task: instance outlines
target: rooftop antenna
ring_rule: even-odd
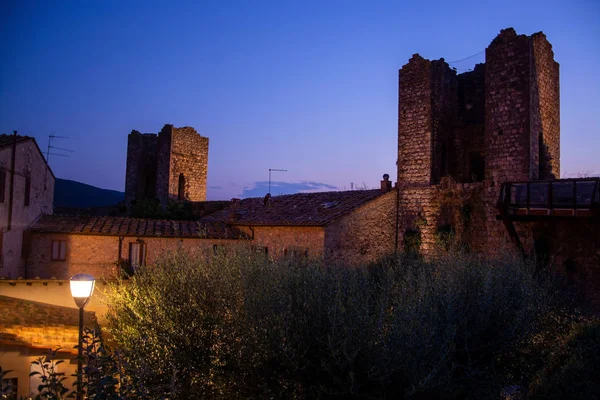
[[[65,157],[69,157],[69,155],[67,154],[55,153],[56,152],[52,153],[51,154],[50,149],[54,149],[54,150],[70,152],[71,153],[75,151],[73,150],[52,146],[52,141],[55,139],[68,139],[68,137],[63,136],[59,136],[52,134],[49,135],[46,157],[46,161],[49,165],[49,156],[52,155]]]
[[[270,194],[271,182],[271,173],[272,171],[281,172],[287,172],[287,170],[283,169],[275,169],[269,168],[269,189],[268,193]]]

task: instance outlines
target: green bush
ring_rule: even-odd
[[[235,253],[190,257],[181,252],[168,254],[155,264],[141,269],[128,285],[114,286],[108,295],[111,306],[108,316],[110,333],[127,361],[128,372],[149,397],[185,398],[192,395],[212,398],[285,397],[296,398],[364,396],[385,397],[427,397],[450,398],[498,394],[506,386],[517,383],[510,367],[519,360],[502,355],[515,354],[518,344],[534,334],[542,317],[547,314],[551,300],[543,286],[534,277],[533,269],[514,260],[492,261],[459,255],[431,262],[413,258],[389,259],[364,268],[327,267],[314,260],[275,262],[255,253],[239,251]]]

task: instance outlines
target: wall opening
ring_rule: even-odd
[[[469,180],[472,182],[483,182],[485,175],[485,164],[484,153],[475,151],[469,153]]]
[[[404,238],[404,253],[408,255],[417,256],[420,254],[420,248],[422,240],[420,231],[415,229],[409,229],[405,231]]]
[[[179,177],[178,188],[178,200],[184,200],[185,198],[185,178],[183,173],[180,173]]]

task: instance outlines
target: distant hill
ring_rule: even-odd
[[[124,192],[112,190],[103,189],[75,181],[57,178],[56,177],[54,199],[54,207],[59,208],[65,207],[72,208],[79,208],[102,207],[116,204],[124,200]]]

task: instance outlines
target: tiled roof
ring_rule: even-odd
[[[85,235],[123,236],[154,237],[168,237],[214,239],[240,239],[245,236],[237,229],[219,221],[205,222],[127,218],[113,217],[77,216],[52,215],[45,215],[33,226],[32,231],[39,233],[59,233]]]
[[[377,188],[376,190],[361,190],[334,192],[303,193],[288,195],[274,196],[265,204],[264,198],[249,198],[234,202],[227,208],[212,214],[202,219],[202,221],[220,221],[238,225],[289,226],[324,226],[385,193]]]
[[[4,134],[0,134],[0,148],[7,146],[12,145],[13,141],[13,135]],[[32,137],[16,135],[17,141],[17,143],[31,139],[33,140],[33,138]]]

